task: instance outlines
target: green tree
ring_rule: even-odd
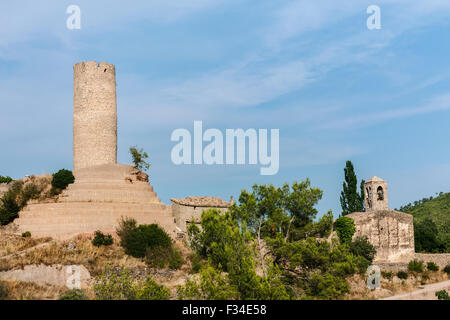
[[[11,177],[7,176],[1,176],[0,174],[0,183],[4,183],[8,184],[14,180]]]
[[[231,212],[222,213],[215,209],[203,210],[201,221],[201,230],[194,224],[189,225],[188,230],[191,241],[198,254],[210,260],[212,267],[218,271],[206,270],[202,274],[200,283],[191,283],[190,288],[180,289],[180,292],[195,292],[194,287],[203,287],[214,279],[215,283],[228,286],[227,292],[236,292],[236,299],[290,299],[289,295],[281,281],[279,272],[273,266],[269,265],[265,274],[261,276],[256,273],[256,254],[252,244],[254,239],[244,223],[240,224]],[[227,277],[221,276],[220,272],[227,272]],[[204,289],[201,297],[205,296]],[[214,298],[210,294],[208,298]]]
[[[344,170],[344,176],[345,180],[343,183],[343,189],[341,193],[340,200],[342,211],[342,216],[355,212],[360,212],[364,210],[364,182],[362,181],[360,185],[360,191],[358,194],[357,186],[358,184],[356,175],[354,171],[354,167],[351,161],[347,161]]]
[[[318,212],[315,206],[322,197],[323,193],[320,189],[311,187],[310,180],[308,179],[301,182],[295,182],[291,185],[285,184],[280,188],[276,188],[272,185],[254,185],[251,192],[243,190],[239,198],[239,205],[234,205],[230,210],[237,219],[239,223],[245,223],[251,233],[259,238],[267,236],[274,236],[280,232],[286,238],[297,238],[302,235],[301,231],[307,225],[311,223],[316,216]]]
[[[350,247],[352,253],[359,256],[364,256],[362,257],[366,258],[371,264],[374,259],[376,254],[376,250],[374,246],[370,243],[367,236],[362,237],[358,236],[351,242]]]
[[[349,244],[352,240],[352,238],[355,232],[355,225],[353,219],[344,216],[337,219],[336,218],[335,225],[335,229],[339,238],[340,242],[344,244],[345,243]]]
[[[414,221],[414,226],[415,248],[416,252],[422,252],[437,253],[445,251],[445,247],[443,243],[439,240],[438,235],[438,229],[436,225],[431,218],[426,218],[421,221]]]
[[[137,146],[133,146],[131,147],[130,147],[129,151],[132,157],[132,161],[134,164],[135,168],[140,169],[138,170],[144,171],[148,170],[150,167],[150,163],[149,163],[144,160],[148,158],[148,155],[142,148],[138,150]]]

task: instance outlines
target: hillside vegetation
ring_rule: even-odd
[[[398,210],[400,211],[414,215],[414,222],[415,226],[430,225],[429,220],[433,222],[437,230],[437,239],[440,245],[443,250],[435,250],[440,251],[450,252],[450,193],[441,193],[436,197],[425,198],[419,201],[415,201],[414,203],[403,206]],[[424,251],[430,251],[429,249]]]

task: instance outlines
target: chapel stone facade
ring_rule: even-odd
[[[389,209],[388,203],[387,182],[377,177],[373,177],[364,183],[364,195],[366,212],[355,212],[346,216],[354,219],[356,230],[354,237],[362,236],[366,236],[377,251],[374,263],[406,263],[413,259],[415,254],[414,247],[414,239],[413,216],[405,213]]]

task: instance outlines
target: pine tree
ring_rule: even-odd
[[[351,161],[346,161],[346,167],[344,168],[345,180],[343,183],[343,190],[341,194],[340,200],[342,209],[342,216],[355,212],[360,212],[364,210],[364,181],[361,182],[360,188],[360,192],[357,191],[357,179],[356,175],[354,171],[354,167]]]

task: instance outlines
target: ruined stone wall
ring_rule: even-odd
[[[415,257],[416,259],[424,261],[425,263],[429,262],[433,262],[438,265],[442,270],[445,266],[450,265],[450,253],[434,254],[415,253]]]
[[[187,232],[187,227],[188,223],[192,221],[193,218],[196,223],[200,223],[201,219],[202,211],[210,209],[214,207],[198,207],[182,205],[172,202],[171,206],[173,215],[175,219],[176,226],[183,232]],[[226,208],[214,208],[223,211],[228,209]]]
[[[104,164],[113,164],[117,162],[117,117],[116,94],[116,78],[114,65],[108,64],[102,62],[98,64],[94,61],[75,63],[74,70],[74,99],[73,134],[74,171],[83,168]]]
[[[383,210],[381,211],[363,212],[353,213],[347,216],[354,219],[356,230],[354,237],[361,236],[367,236],[372,245],[378,250],[374,262],[408,262],[414,259],[414,239],[413,216],[408,214],[392,210]]]

